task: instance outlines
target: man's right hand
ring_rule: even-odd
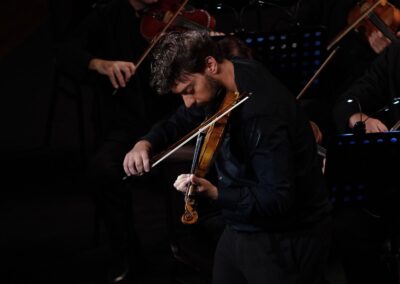
[[[126,87],[126,84],[129,80],[135,73],[136,67],[132,62],[120,61],[112,61],[95,58],[90,61],[89,65],[89,69],[96,71],[101,74],[108,76],[109,79],[114,88],[117,89],[120,87]]]
[[[123,166],[125,172],[127,176],[136,175],[141,175],[145,172],[149,172],[151,168],[150,162],[150,158],[151,144],[146,140],[141,140],[136,143],[134,147],[126,154],[124,159]]]

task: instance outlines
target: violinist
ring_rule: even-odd
[[[229,60],[223,57],[217,45],[207,34],[195,30],[182,33],[169,33],[162,38],[154,50],[151,72],[151,84],[160,93],[173,92],[182,98],[183,104],[170,118],[155,125],[152,129],[125,157],[124,168],[127,175],[139,175],[151,170],[150,157],[200,124],[207,115],[213,113],[227,94],[234,92],[252,92],[251,98],[230,113],[220,147],[212,154],[218,177],[217,183],[204,177],[183,173],[177,177],[174,186],[178,191],[185,192],[191,183],[197,188],[197,192],[215,202],[221,208],[226,223],[226,227],[218,243],[214,257],[213,284],[238,283],[322,283],[324,264],[328,255],[330,241],[330,208],[317,156],[316,144],[309,123],[294,97],[264,66],[253,60],[236,58]]]

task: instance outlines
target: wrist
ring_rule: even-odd
[[[98,67],[100,63],[100,59],[94,58],[89,61],[89,66],[87,67],[91,70],[97,71],[98,69]]]
[[[218,190],[216,186],[213,186],[212,191],[211,190],[212,194],[211,193],[210,198],[214,201],[218,199]]]
[[[137,143],[140,143],[141,147],[143,147],[150,151],[152,147],[152,144],[147,140],[141,140]]]

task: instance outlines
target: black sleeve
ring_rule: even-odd
[[[155,154],[176,142],[196,127],[202,122],[204,118],[203,111],[200,109],[192,108],[188,109],[182,104],[173,115],[169,119],[161,121],[154,125],[148,134],[141,138],[148,141],[151,143],[153,152]]]

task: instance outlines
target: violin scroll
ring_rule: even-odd
[[[191,225],[197,223],[198,219],[198,214],[193,208],[186,205],[184,214],[182,215],[181,220],[182,223],[187,225]]]
[[[185,201],[185,210],[182,215],[181,220],[183,224],[187,225],[191,225],[196,223],[199,218],[199,214],[197,212],[195,208],[196,204],[196,200],[194,199],[195,185],[191,184],[189,187],[188,191],[186,192]]]
[[[195,198],[194,197],[196,193],[196,190],[195,185],[191,184],[188,189],[185,195],[185,210],[182,216],[181,217],[181,222],[184,224],[193,224],[197,222],[198,218],[198,214],[195,208],[196,204]]]

